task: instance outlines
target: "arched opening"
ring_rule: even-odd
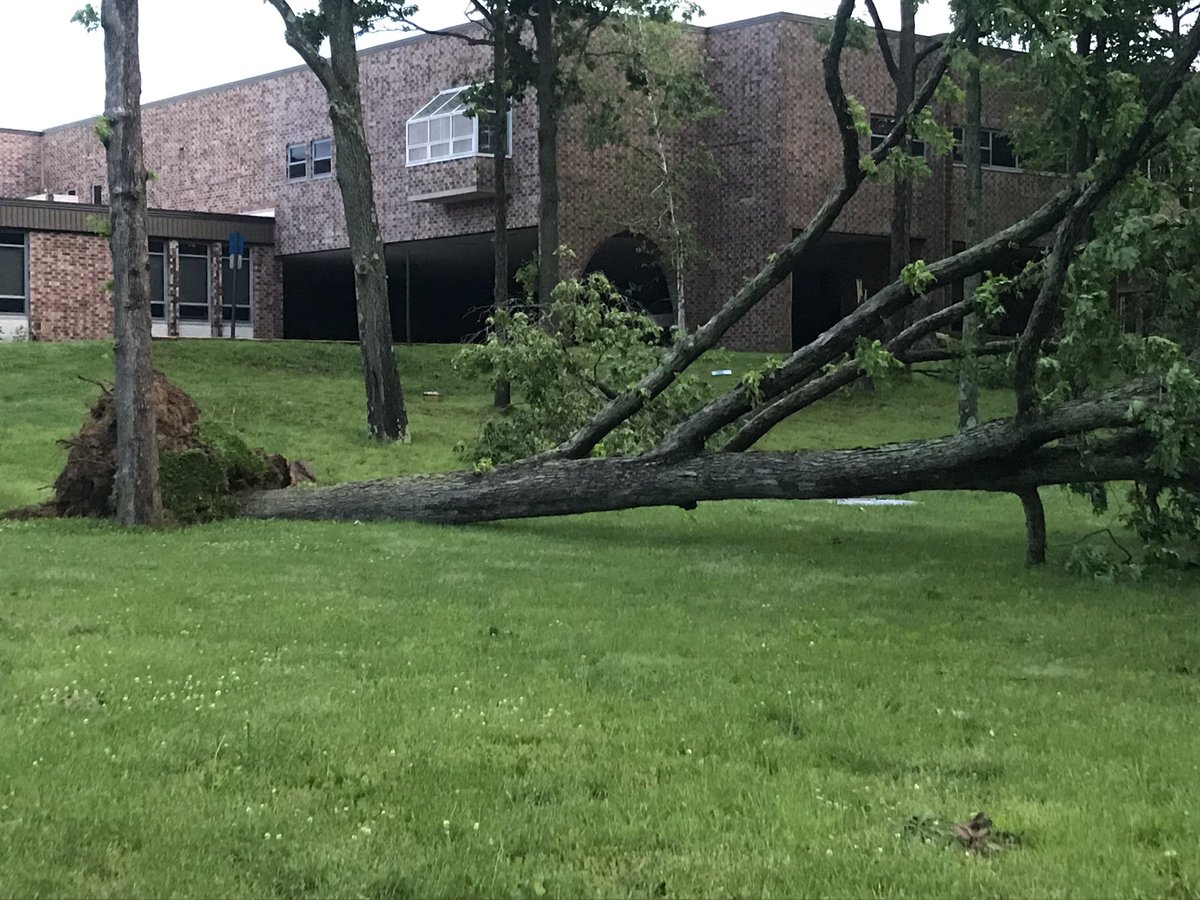
[[[668,279],[660,262],[661,254],[651,241],[624,231],[607,239],[596,249],[584,270],[584,275],[602,271],[625,298],[642,308],[662,327],[669,328],[674,322],[674,306]]]

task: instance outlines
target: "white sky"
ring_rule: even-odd
[[[260,0],[141,0],[141,42],[144,100],[151,101],[299,64],[299,59],[283,40],[281,22],[276,11]],[[98,32],[90,34],[68,20],[84,0],[0,0],[3,29],[0,33],[0,83],[10,88],[0,93],[0,127],[37,130],[99,115],[103,106],[102,35]],[[706,14],[697,24],[714,25],[783,10],[817,16],[832,15],[837,0],[702,0]],[[417,20],[426,28],[444,27],[464,21],[465,0],[423,0]],[[947,0],[925,0],[918,17],[918,31],[928,34],[948,30]],[[889,27],[897,26],[897,0],[882,0],[879,5]],[[364,45],[396,39],[397,34],[365,38]],[[298,2],[296,8],[314,5]]]

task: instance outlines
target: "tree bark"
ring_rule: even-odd
[[[360,345],[367,402],[369,436],[374,439],[406,442],[410,439],[407,412],[394,351],[384,242],[378,221],[369,148],[364,119],[354,29],[354,4],[349,0],[322,0],[321,6],[329,18],[331,82],[326,85],[337,158],[337,178],[343,202],[354,271]]]
[[[661,506],[692,508],[699,502],[741,499],[809,500],[939,490],[971,490],[1018,493],[1042,485],[1139,478],[1149,471],[1150,442],[1139,443],[1137,449],[1083,450],[1077,447],[1047,447],[1018,454],[1023,442],[1036,441],[1086,422],[1115,422],[1118,404],[1075,405],[1051,428],[1049,420],[1034,431],[1010,422],[987,423],[969,432],[933,440],[863,449],[816,452],[711,454],[677,461],[644,457],[526,462],[481,474],[470,472],[384,480],[311,489],[261,492],[243,497],[240,514],[252,518],[421,522],[455,524]]]
[[[1036,485],[1030,485],[1016,492],[1022,503],[1025,517],[1026,535],[1026,563],[1030,568],[1044,565],[1047,560],[1047,541],[1045,512],[1043,503]]]
[[[139,8],[137,0],[103,0],[101,19],[104,35],[106,74],[105,117],[109,131],[105,138],[111,211],[111,239],[115,340],[116,471],[114,485],[116,520],[123,525],[160,525],[162,521],[156,419],[151,392],[152,358],[146,188],[147,176],[143,158],[140,100]]]
[[[895,87],[895,117],[897,121],[904,115],[911,105],[916,89],[916,34],[915,23],[917,0],[900,0],[901,22],[896,68]],[[911,250],[911,207],[913,190],[911,179],[906,176],[897,175],[893,183],[893,203],[890,236],[890,267],[892,279],[898,278],[904,267],[910,262]],[[910,129],[903,144],[904,152],[911,152],[912,136]]]
[[[508,197],[506,160],[508,149],[507,125],[509,100],[507,95],[508,67],[507,53],[508,13],[506,0],[495,0],[492,21],[493,43],[492,99],[493,129],[497,136],[493,158],[494,202],[494,266],[493,309],[498,312],[506,308],[509,302],[509,286],[507,216]],[[511,406],[511,383],[506,379],[499,379],[494,386],[494,406],[502,410]]]
[[[546,307],[559,280],[559,182],[558,178],[559,54],[555,33],[553,0],[535,0],[536,14],[533,18],[534,39],[537,53],[536,82],[536,99],[538,114],[539,221],[538,236],[538,302]]]
[[[969,17],[964,32],[964,43],[969,58],[966,82],[966,113],[962,136],[962,154],[965,167],[965,239],[968,246],[978,243],[982,236],[982,161],[981,146],[982,124],[982,94],[980,64],[980,26],[975,10],[968,4],[960,14]],[[978,403],[979,399],[977,353],[980,327],[979,316],[973,312],[964,317],[962,328],[963,357],[961,362],[958,392],[958,429],[965,430],[979,423]],[[982,282],[979,272],[965,279],[964,292],[966,298],[972,299]]]
[[[355,36],[356,14],[355,0],[321,0],[319,8],[327,26],[330,45],[330,59],[320,56],[319,47],[310,42],[288,0],[267,0],[279,13],[284,22],[286,40],[318,78],[327,95],[336,153],[337,180],[342,197],[355,281],[359,339],[367,401],[368,434],[375,440],[410,440],[406,407],[394,353],[388,291],[385,249],[376,209],[370,154],[364,119]]]

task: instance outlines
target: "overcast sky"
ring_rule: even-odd
[[[279,15],[261,0],[203,0],[199,4],[180,0],[141,0],[144,101],[151,101],[299,64],[299,59],[283,40]],[[9,88],[0,94],[0,127],[35,130],[99,115],[103,106],[102,35],[88,33],[68,20],[84,0],[0,0],[3,29],[0,33],[0,82]],[[783,10],[819,16],[832,15],[837,0],[708,0],[702,4],[707,14],[697,24],[714,25]],[[417,20],[425,27],[443,27],[464,21],[465,0],[423,0]],[[947,31],[947,0],[927,0],[922,6],[917,29],[926,34]],[[880,5],[888,25],[895,28],[898,2],[885,0]],[[400,35],[390,34],[364,38],[364,45],[396,39]]]

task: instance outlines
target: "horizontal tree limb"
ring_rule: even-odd
[[[1015,491],[1037,485],[1148,477],[1149,444],[1101,444],[1098,449],[1041,446],[1061,437],[1115,427],[1127,432],[1128,392],[1119,391],[1098,399],[1065,404],[1049,415],[1024,423],[1003,419],[943,438],[860,449],[806,452],[713,454],[678,460],[644,457],[525,462],[483,473],[468,472],[383,480],[310,489],[257,492],[242,499],[241,515],[256,518],[363,520],[398,520],[454,524],[660,506],[691,507],[700,502],[739,499],[829,499],[867,494],[894,494],[933,490]]]

